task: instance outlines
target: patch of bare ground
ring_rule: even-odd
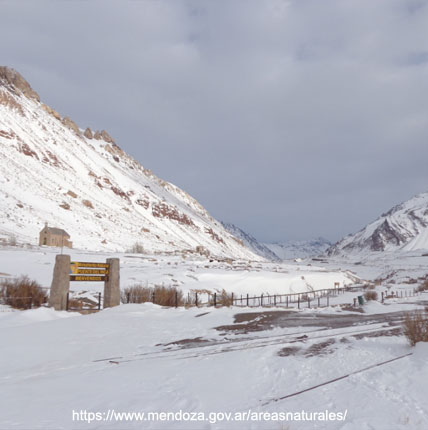
[[[365,338],[373,338],[385,336],[399,336],[403,333],[401,328],[395,328],[393,329],[385,330],[381,331],[377,331],[372,333],[362,333],[360,334],[352,335],[352,337],[359,340]]]
[[[335,339],[328,339],[328,340],[311,345],[305,352],[305,356],[308,357],[319,356],[329,354],[333,352],[333,348],[329,348],[334,344],[335,344]]]
[[[295,355],[302,349],[299,347],[294,346],[290,347],[285,347],[278,351],[277,355],[283,357],[292,356],[290,355]]]
[[[264,312],[256,312],[237,314],[234,317],[234,325],[227,325],[216,327],[217,330],[222,331],[232,331],[238,334],[245,334],[256,331],[260,331],[268,329],[274,326],[271,324],[277,323],[278,319],[278,314],[288,313],[293,313],[293,311],[268,311]]]
[[[302,351],[302,347],[292,346],[288,346],[283,348],[277,352],[277,355],[281,357],[286,357],[299,354],[302,354],[306,357],[321,356],[330,354],[335,350],[331,346],[335,344],[335,339],[328,339],[318,343],[313,344],[306,349]]]
[[[195,338],[191,338],[183,339],[171,342],[164,344],[158,344],[155,346],[179,346],[183,348],[189,348],[202,344],[209,343],[212,341],[205,339],[201,337],[197,337]]]

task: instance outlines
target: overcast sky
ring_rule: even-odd
[[[79,126],[107,130],[121,147],[157,175],[181,187],[195,197],[218,219],[234,223],[262,241],[278,241],[323,236],[333,241],[361,228],[394,205],[428,189],[428,0],[323,0],[101,1],[0,1],[0,64],[16,68],[29,82],[47,104],[76,121]]]

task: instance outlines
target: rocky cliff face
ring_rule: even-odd
[[[40,102],[40,97],[19,73],[6,67],[0,67],[0,239],[15,236],[20,241],[37,244],[38,234],[46,222],[53,226],[65,229],[76,247],[94,250],[127,250],[138,242],[149,252],[171,253],[194,252],[197,246],[202,247],[214,255],[235,258],[255,259],[259,258],[228,232],[194,199],[181,189],[157,177],[121,149],[107,132],[80,128],[75,122]]]
[[[331,247],[328,251],[328,255],[334,255],[350,253],[383,252],[381,251],[407,251],[420,249],[423,250],[428,249],[428,193],[422,193],[384,213],[375,221],[356,233],[346,237]]]

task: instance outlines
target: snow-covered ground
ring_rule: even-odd
[[[370,336],[382,330],[391,330],[396,326],[375,321],[328,329],[317,327],[315,319],[312,327],[274,327],[261,331],[237,334],[231,329],[215,327],[233,324],[236,309],[209,309],[207,315],[202,309],[164,309],[152,304],[124,305],[92,315],[78,316],[42,308],[34,310],[0,314],[2,349],[0,361],[0,428],[41,429],[64,428],[98,429],[102,428],[205,429],[426,429],[428,424],[427,344],[412,350],[402,336]],[[116,417],[102,422],[112,412],[139,412],[204,413],[206,419],[214,420],[214,413],[234,413],[251,411],[255,413],[320,412],[347,413],[344,421],[310,421],[273,422],[263,418],[255,421],[156,421],[121,421]],[[281,398],[395,358],[411,353],[413,354],[285,399]],[[82,413],[100,413],[100,421],[87,422],[89,415],[77,415]],[[257,316],[250,314],[244,324],[251,324]]]
[[[0,335],[2,348],[0,358],[0,429],[121,429],[136,428],[159,429],[346,429],[421,429],[428,428],[427,344],[411,348],[400,331],[405,311],[423,308],[428,299],[428,293],[366,304],[362,313],[340,308],[339,303],[350,304],[357,294],[348,292],[331,299],[330,308],[287,310],[279,308],[164,308],[149,303],[123,305],[90,315],[52,311],[48,307],[19,312],[3,307],[0,311]],[[344,269],[353,271],[364,279],[373,280],[395,272],[388,280],[376,286],[376,291],[401,290],[410,294],[416,284],[408,283],[409,278],[424,277],[423,257],[410,256],[385,260],[383,265],[372,260],[363,263],[342,261],[286,263],[282,264],[237,262],[233,265],[172,257],[120,254],[122,287],[138,281],[159,282],[175,282],[184,289],[219,287],[236,291],[245,287],[273,293],[279,289],[301,289],[305,284],[293,284],[292,280],[303,279],[314,287],[323,282],[351,282],[352,278]],[[50,282],[56,250],[47,248],[27,250],[3,247],[0,251],[0,271],[3,276],[27,274],[47,286]],[[113,254],[99,255],[72,250],[72,259],[102,261]],[[322,418],[326,412],[346,414],[344,421],[307,420],[311,412]],[[173,413],[175,420],[163,421],[147,414]],[[145,413],[138,417],[120,418],[117,413]],[[279,419],[286,412],[293,414],[294,421]],[[307,266],[316,263],[325,267]]]

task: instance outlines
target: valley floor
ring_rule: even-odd
[[[126,429],[130,428],[165,429],[359,429],[426,429],[428,425],[427,343],[411,348],[400,331],[405,312],[423,308],[428,302],[428,292],[417,296],[387,299],[384,304],[373,302],[364,305],[363,313],[344,310],[338,306],[316,309],[204,308],[170,309],[151,304],[131,304],[109,309],[90,315],[53,311],[47,307],[19,312],[3,307],[0,312],[0,336],[2,348],[0,358],[0,429]],[[190,267],[201,285],[201,274],[247,276],[264,274],[267,280],[301,271],[306,278],[311,272],[341,274],[337,269],[351,269],[365,279],[372,280],[386,274],[385,267],[370,263],[328,261],[323,272],[306,262],[254,268],[237,271],[224,268],[207,269],[204,262],[187,262],[187,267],[174,269],[174,261],[166,258],[150,275],[151,279],[174,270],[185,278]],[[1,250],[0,272],[16,275],[20,268],[48,283],[52,267],[52,255],[45,250],[19,251]],[[389,264],[396,273],[376,287],[379,292],[392,290],[410,292],[416,284],[408,280],[423,276],[423,261],[416,262],[407,272],[399,270],[406,260]],[[168,422],[148,413],[175,413]],[[340,414],[337,420],[325,421],[325,412]],[[292,413],[294,420],[280,420],[281,413]],[[344,294],[336,299],[351,304],[352,297]],[[140,416],[118,416],[121,412],[141,413]],[[125,265],[124,273],[134,273]]]

